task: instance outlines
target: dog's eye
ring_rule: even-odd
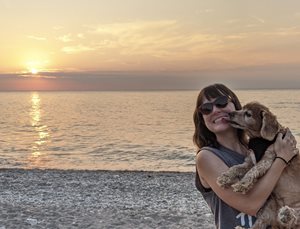
[[[253,116],[252,115],[249,111],[246,111],[245,114],[245,116],[249,118]]]

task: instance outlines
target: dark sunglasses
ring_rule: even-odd
[[[203,115],[207,115],[211,113],[213,111],[213,107],[214,105],[218,108],[225,108],[228,104],[230,102],[230,98],[229,98],[226,96],[220,96],[213,102],[205,103],[203,104],[199,107],[200,111]]]

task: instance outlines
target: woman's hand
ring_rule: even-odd
[[[288,127],[285,135],[284,137],[282,133],[279,133],[277,137],[274,145],[274,149],[276,153],[276,156],[279,157],[283,158],[286,162],[289,162],[295,155],[299,153],[299,150],[295,147],[297,146],[297,142],[295,138],[292,134]]]

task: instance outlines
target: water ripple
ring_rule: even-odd
[[[0,167],[50,168],[71,169],[110,169],[170,171],[194,171],[195,147],[192,141],[192,137],[194,129],[192,118],[198,91],[174,91],[172,92],[78,92],[0,93],[0,99],[2,120],[0,122]],[[243,103],[253,100],[259,101],[269,107],[276,115],[282,124],[290,127],[298,142],[300,143],[300,124],[299,120],[300,106],[300,91],[269,91],[238,91],[237,93]]]

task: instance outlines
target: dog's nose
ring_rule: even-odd
[[[232,118],[236,115],[235,114],[234,112],[230,112],[229,115],[230,118]]]

